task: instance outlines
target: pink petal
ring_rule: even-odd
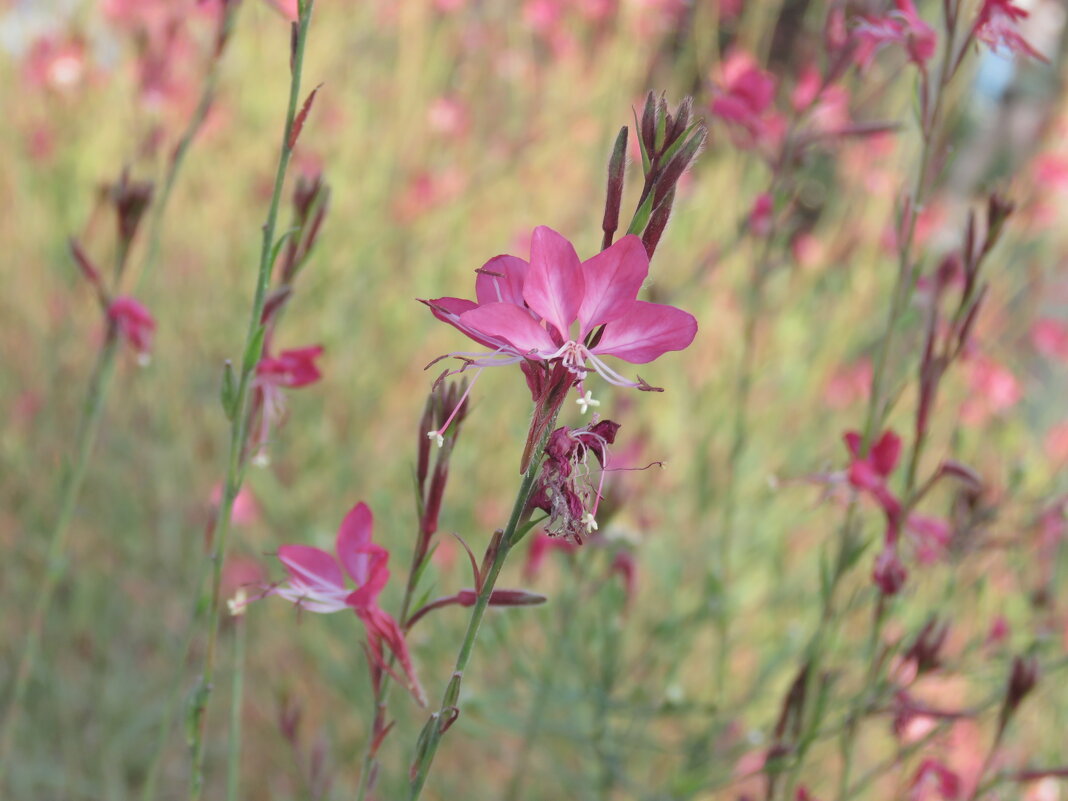
[[[557,330],[564,341],[569,339],[569,328],[576,318],[584,290],[583,275],[578,257],[571,243],[558,233],[544,226],[540,226],[533,231],[531,246],[531,262],[523,292],[527,305]]]
[[[689,346],[697,333],[697,321],[691,314],[671,306],[635,300],[625,315],[606,326],[604,334],[593,353],[612,355],[632,363],[640,364],[652,361],[667,351],[680,350]]]
[[[648,273],[649,260],[644,246],[637,235],[627,235],[608,248],[582,264],[584,292],[578,315],[581,327],[580,338],[584,338],[595,327],[623,316],[634,301]]]
[[[425,695],[417,678],[404,635],[395,619],[387,613],[377,607],[357,611],[367,630],[369,650],[376,667],[394,675],[384,656],[382,647],[384,643],[396,657],[403,669],[407,682],[402,681],[420,704],[425,705]]]
[[[480,270],[476,279],[476,297],[480,305],[497,302],[508,302],[520,307],[524,306],[523,290],[529,266],[525,260],[509,255],[501,255],[489,260]]]
[[[460,324],[471,328],[488,337],[497,337],[505,339],[520,353],[526,353],[532,351],[553,351],[557,348],[547,331],[542,327],[523,309],[510,303],[490,303],[471,310],[460,315]]]
[[[314,547],[302,545],[286,545],[279,548],[278,556],[293,581],[311,588],[330,591],[344,588],[344,577],[340,567],[333,557],[325,551]]]
[[[388,581],[390,574],[388,567],[389,552],[383,547],[371,544],[366,546],[357,558],[359,562],[358,570],[362,577],[356,580],[360,586],[346,597],[346,604],[354,608],[369,607],[374,605],[378,596]]]
[[[478,304],[471,300],[449,297],[443,297],[435,299],[423,301],[430,309],[432,313],[436,318],[453,326],[472,339],[484,346],[494,349],[501,347],[502,341],[490,338],[461,323],[460,316],[465,312],[478,308]]]
[[[367,578],[367,562],[365,551],[372,544],[373,522],[373,515],[366,503],[360,502],[351,509],[344,519],[339,528],[336,540],[336,551],[341,564],[357,584],[363,584]]]
[[[900,456],[902,441],[893,431],[887,430],[872,446],[869,458],[875,468],[882,476],[887,477],[894,471]]]

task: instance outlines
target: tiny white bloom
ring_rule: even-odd
[[[586,414],[590,407],[596,407],[600,406],[600,401],[592,398],[592,391],[587,390],[584,395],[575,401],[580,408],[581,413]]]
[[[247,596],[244,588],[239,588],[233,598],[227,601],[228,610],[231,616],[239,616],[245,613],[247,605]]]
[[[427,432],[427,438],[436,442],[436,443],[439,448],[443,447],[444,441],[444,436],[440,431],[436,430],[431,431]]]
[[[582,522],[588,532],[592,532],[598,530],[598,525],[594,516],[592,513],[587,512],[587,513],[583,515]]]

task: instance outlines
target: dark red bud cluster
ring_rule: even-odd
[[[706,141],[707,130],[702,120],[691,121],[693,98],[687,97],[678,106],[673,113],[669,112],[665,96],[656,97],[650,92],[637,125],[644,178],[644,185],[628,233],[641,235],[648,255],[652,257],[670,217],[678,181],[693,162]],[[610,171],[609,187],[613,186]]]

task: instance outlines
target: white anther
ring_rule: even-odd
[[[427,438],[435,442],[439,448],[443,447],[444,441],[444,436],[440,431],[436,430],[432,430],[427,433]]]
[[[592,398],[592,392],[588,389],[584,395],[575,401],[580,408],[581,413],[586,414],[590,407],[596,407],[600,406],[600,401]]]
[[[594,516],[592,513],[587,512],[583,516],[581,521],[588,533],[598,530],[598,525]]]

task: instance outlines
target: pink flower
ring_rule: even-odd
[[[256,379],[258,383],[289,388],[299,388],[320,380],[322,375],[315,361],[324,351],[323,346],[318,345],[282,351],[277,357],[264,356],[256,367]]]
[[[84,41],[79,38],[72,38],[64,40],[48,37],[43,37],[35,42],[29,50],[24,66],[24,71],[27,82],[31,85],[44,87],[57,91],[66,91],[76,89],[84,80],[86,73],[86,46]]]
[[[872,367],[870,359],[864,357],[850,365],[843,366],[835,371],[828,379],[824,387],[823,394],[824,402],[832,408],[839,409],[845,408],[855,402],[865,400],[869,397],[872,378]]]
[[[144,366],[148,363],[156,324],[150,312],[139,301],[127,296],[120,296],[113,300],[107,310],[108,317],[117,328],[120,335],[129,342],[138,354],[138,362]]]
[[[575,552],[580,545],[570,540],[550,536],[542,532],[537,532],[532,538],[523,569],[523,576],[528,581],[534,579],[540,571],[549,553],[554,550],[558,550],[568,554]]]
[[[895,0],[896,10],[883,17],[864,17],[854,31],[858,44],[854,57],[861,69],[869,66],[876,52],[885,44],[896,43],[905,46],[910,61],[922,70],[937,51],[937,35],[933,28],[922,20],[911,0]]]
[[[869,492],[878,502],[883,509],[891,525],[896,529],[899,522],[901,508],[898,500],[887,487],[887,480],[896,467],[901,453],[901,440],[893,431],[887,430],[871,446],[868,454],[865,458],[860,457],[862,438],[858,432],[847,432],[844,437],[847,448],[853,458],[848,473],[849,482],[855,487]]]
[[[748,223],[750,232],[757,237],[765,237],[770,233],[773,213],[773,199],[769,193],[762,193],[757,198],[750,212]]]
[[[785,130],[785,121],[773,108],[776,91],[776,79],[774,75],[759,68],[754,58],[746,52],[735,50],[723,62],[720,84],[710,108],[711,113],[737,128],[742,135],[735,137],[735,145],[746,148],[767,146],[771,149],[775,149]]]
[[[949,523],[945,519],[910,513],[906,522],[906,530],[915,543],[917,560],[922,564],[931,564],[938,560],[945,552],[952,540],[952,530]]]
[[[994,51],[1006,50],[1013,53],[1034,58],[1043,61],[1048,60],[1027,42],[1019,32],[1018,26],[1021,21],[1029,16],[1029,12],[1018,6],[1011,0],[984,0],[973,29],[975,38],[984,43]]]
[[[972,392],[962,405],[960,414],[961,420],[965,425],[978,426],[1011,408],[1022,399],[1023,393],[1020,383],[1008,368],[985,356],[978,356],[969,361],[967,380]]]
[[[372,542],[373,516],[368,506],[361,502],[350,511],[339,528],[335,546],[336,556],[318,548],[302,545],[285,545],[278,549],[278,556],[290,577],[285,584],[271,588],[266,594],[279,596],[310,612],[331,613],[351,608],[364,624],[368,639],[368,653],[373,669],[384,670],[407,687],[422,704],[423,693],[416,677],[404,636],[396,620],[377,606],[377,598],[389,579],[388,550]],[[383,645],[400,663],[408,680],[404,681],[395,675],[386,659]],[[350,590],[346,581],[346,573],[353,581],[356,587]]]
[[[1046,356],[1068,362],[1068,326],[1058,320],[1048,318],[1044,318],[1035,322],[1031,329],[1030,334],[1032,343],[1039,352]]]
[[[530,263],[513,256],[497,256],[478,270],[475,301],[449,297],[424,301],[438,319],[448,323],[491,351],[487,353],[455,353],[469,364],[479,367],[528,361],[563,365],[580,387],[590,368],[613,385],[649,389],[643,381],[630,382],[603,362],[600,356],[613,356],[637,365],[651,362],[666,352],[686,348],[693,340],[698,326],[694,316],[671,306],[636,300],[649,268],[648,257],[639,236],[629,235],[582,263],[570,242],[553,230],[541,225],[532,234]]]
[[[255,461],[265,465],[268,460],[266,451],[272,428],[284,418],[286,404],[283,389],[295,389],[317,382],[322,375],[315,360],[323,354],[323,347],[318,345],[282,351],[277,357],[263,356],[257,366],[252,385],[254,391],[250,429],[253,433],[251,439]]]

